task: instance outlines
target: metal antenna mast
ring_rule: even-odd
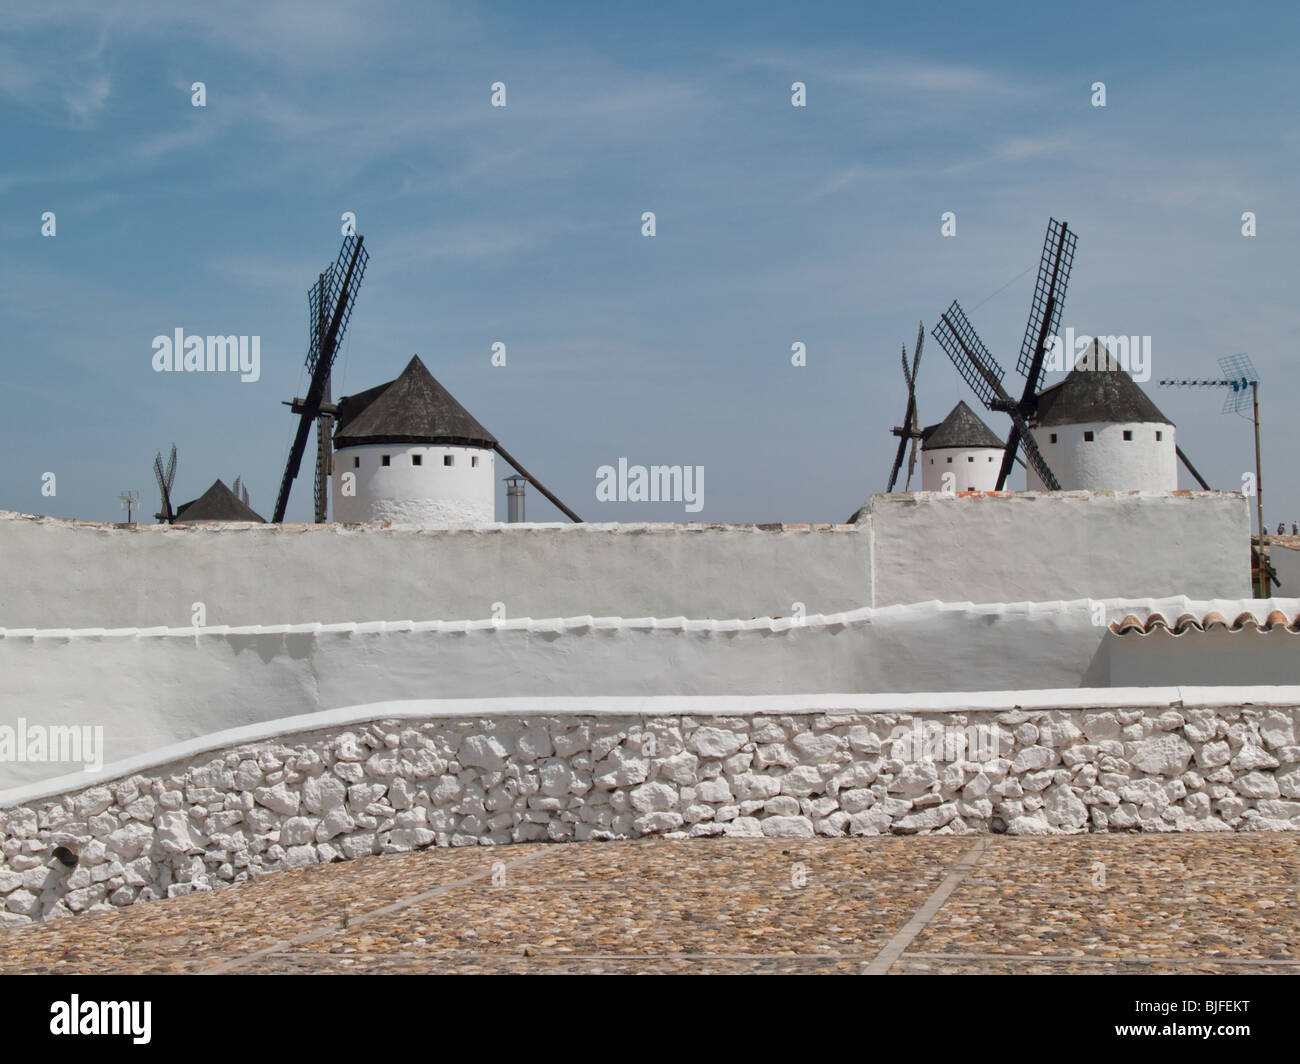
[[[1218,359],[1224,377],[1216,379],[1167,379],[1158,381],[1163,386],[1230,388],[1220,413],[1239,413],[1246,406],[1248,388],[1252,410],[1256,467],[1255,490],[1259,546],[1256,588],[1259,597],[1268,597],[1268,577],[1264,553],[1265,533],[1262,504],[1262,470],[1258,391],[1259,377],[1248,355],[1241,353]]]

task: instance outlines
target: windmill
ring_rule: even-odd
[[[916,379],[924,338],[924,324],[920,323],[910,371],[905,344],[902,348],[902,368],[908,390],[908,400],[902,425],[894,427],[891,432],[900,439],[886,492],[892,492],[902,465],[908,441],[911,440],[911,452],[909,457],[905,490],[910,490],[910,479],[914,471],[921,438],[918,409],[915,392]]]
[[[169,458],[165,466],[160,452],[156,455],[154,469],[161,496],[161,510],[153,516],[161,523],[174,523],[175,515],[171,500],[171,493],[174,482],[177,462],[177,450],[174,443],[171,447]]]
[[[317,426],[317,453],[314,483],[315,520],[318,524],[327,520],[327,493],[330,459],[330,430],[337,407],[330,401],[331,371],[338,347],[345,332],[368,259],[362,235],[350,234],[345,237],[336,262],[322,272],[309,294],[310,336],[306,364],[311,379],[305,396],[285,403],[300,419],[282,479],[272,520],[275,524],[283,522],[293,481],[298,475],[312,422]]]
[[[246,506],[250,506],[249,493],[247,487],[242,484],[242,478],[238,475],[234,480],[231,489],[232,493]]]
[[[1210,387],[1229,389],[1220,412],[1241,414],[1249,399],[1252,409],[1256,463],[1255,490],[1261,564],[1257,567],[1259,596],[1266,597],[1269,583],[1268,567],[1262,553],[1265,531],[1262,506],[1262,475],[1258,393],[1259,377],[1248,354],[1240,353],[1218,359],[1223,376],[1216,379],[1167,379],[1158,381],[1161,386]],[[1203,487],[1209,486],[1192,470]],[[1179,456],[1191,470],[1190,465],[1179,451]]]
[[[1060,490],[1060,486],[1033,439],[1028,422],[1037,409],[1037,397],[1041,385],[1048,339],[1057,333],[1077,240],[1066,224],[1050,218],[1028,320],[1016,369],[1026,378],[1020,400],[1013,400],[1001,383],[1005,372],[985,347],[957,301],[953,302],[932,333],[987,409],[1006,412],[1012,421],[996,486],[1002,491],[1021,446],[1048,490]]]

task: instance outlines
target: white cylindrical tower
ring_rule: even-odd
[[[1172,491],[1178,488],[1175,428],[1105,348],[1095,341],[1063,382],[1041,391],[1033,424],[1035,439],[1046,462],[1064,490]],[[1032,467],[1026,476],[1029,490],[1046,490]]]
[[[995,491],[1004,449],[1003,443],[964,402],[959,402],[942,422],[922,430],[922,491]]]
[[[340,401],[331,476],[334,520],[341,523],[385,522],[408,526],[480,526],[495,522],[495,439],[429,373],[417,355],[396,380]]]

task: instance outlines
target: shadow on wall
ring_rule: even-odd
[[[1165,686],[1292,685],[1300,683],[1300,635],[1281,628],[1270,631],[1188,631],[1178,636],[1162,629],[1145,634],[1108,635],[1100,647],[1093,665],[1104,666],[1111,687]]]

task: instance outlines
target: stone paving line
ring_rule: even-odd
[[[1254,972],[1296,974],[1300,966],[1300,832],[1226,835],[933,836],[760,840],[668,840],[465,848],[376,857],[273,874],[232,888],[0,932],[0,972],[349,973],[769,972],[922,974],[979,972],[1054,973]],[[1103,887],[1094,882],[1099,863],[1107,871]]]
[[[863,968],[863,975],[885,975],[919,934],[923,931],[983,855],[991,840],[989,836],[983,836],[971,847],[921,908],[868,965]]]

